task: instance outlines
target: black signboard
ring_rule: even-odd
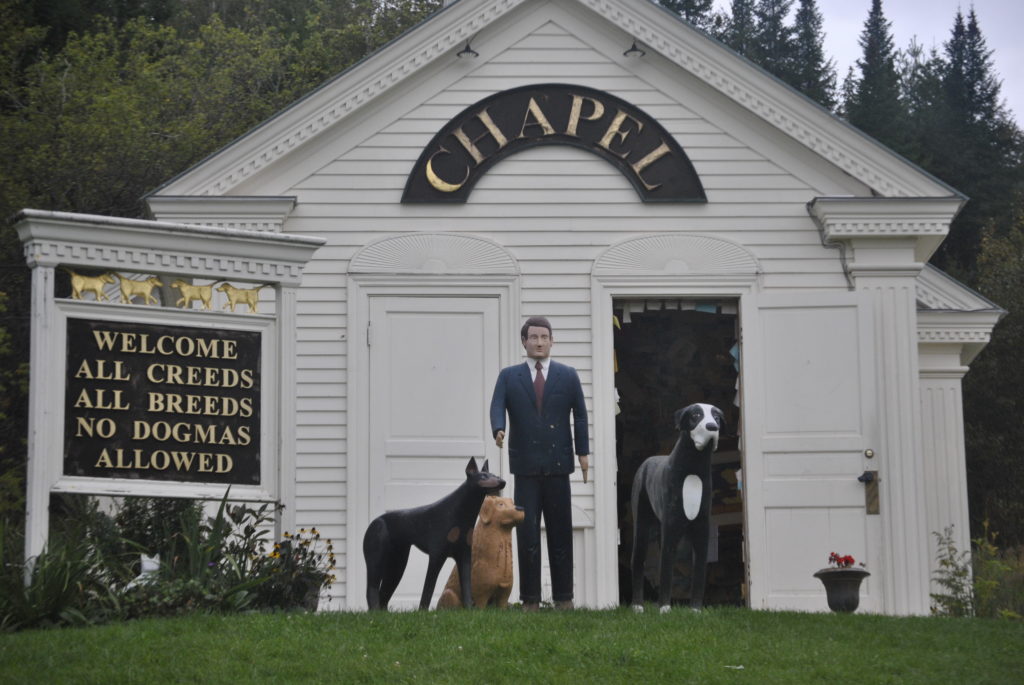
[[[501,159],[527,148],[547,144],[573,145],[597,154],[616,166],[631,183],[645,202],[705,202],[706,198],[700,181],[688,157],[673,137],[654,119],[638,108],[608,93],[580,86],[560,84],[540,84],[500,92],[482,100],[464,110],[441,129],[424,150],[408,178],[402,202],[465,202],[478,179]]]
[[[64,436],[64,475],[78,476],[255,485],[260,483],[260,396],[261,332],[104,321],[69,318],[67,322],[67,361]]]

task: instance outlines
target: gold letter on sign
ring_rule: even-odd
[[[466,167],[466,172],[462,182],[455,184],[449,183],[440,178],[433,169],[433,158],[440,154],[452,154],[446,148],[440,147],[438,151],[431,155],[426,164],[425,168],[425,172],[427,179],[431,186],[440,191],[448,193],[458,191],[469,177],[470,172],[469,167]]]
[[[620,154],[613,151],[611,147],[614,138],[618,135],[618,142],[623,143],[631,131],[620,129],[627,118],[636,124],[638,133],[643,130],[643,123],[619,109],[604,136],[598,143],[598,145],[618,156],[623,158],[628,155],[629,151]]]
[[[663,140],[661,145],[638,161],[631,165],[638,178],[649,191],[655,189],[662,184],[649,184],[642,177],[641,172],[651,164],[672,151],[669,147]]]
[[[528,127],[540,126],[544,136],[555,134],[555,130],[537,104],[534,98],[530,97],[527,110],[520,133],[519,138],[526,138],[525,132]],[[530,122],[531,114],[534,121]]]
[[[508,143],[508,141],[502,132],[492,120],[486,108],[483,108],[476,116],[484,125],[488,132],[483,134],[474,139],[470,139],[460,127],[454,131],[454,135],[466,150],[473,158],[478,166],[486,157],[475,144],[490,134],[498,144],[499,150],[505,147]]]
[[[594,121],[600,119],[604,113],[604,105],[597,99],[574,94],[572,97],[572,102],[570,114],[566,131],[567,135],[577,137],[577,130],[578,124],[581,118],[588,121]],[[582,112],[582,104],[585,99],[593,104],[593,112],[588,116],[581,116]]]

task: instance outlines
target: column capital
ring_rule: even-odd
[[[851,272],[919,271],[948,233],[950,224],[966,201],[959,197],[894,197],[890,198],[818,197],[807,204],[808,212],[818,225],[825,243],[844,243],[853,248],[854,253],[849,263]],[[895,252],[883,259],[881,249]]]

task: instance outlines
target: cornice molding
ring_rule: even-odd
[[[837,198],[823,197],[815,198],[808,206],[809,212],[819,220],[824,227],[826,239],[837,240],[858,237],[893,237],[946,236],[950,224],[964,202],[960,197],[942,197],[886,198]]]
[[[145,198],[150,213],[156,220],[182,224],[215,226],[234,229],[269,232],[281,232],[286,221],[296,203],[295,196],[274,197],[218,196],[163,196],[156,195]]]
[[[824,243],[851,243],[856,247],[857,241],[885,239],[914,239],[914,259],[921,264],[925,263],[948,233],[950,225],[965,201],[960,197],[947,196],[941,197],[863,198],[833,197],[817,197],[807,205],[808,212],[819,226]]]
[[[991,330],[972,328],[935,328],[929,327],[923,328],[919,327],[917,333],[918,343],[956,343],[960,344],[973,343],[987,344],[991,337]]]
[[[89,268],[130,270],[138,272],[169,272],[211,278],[271,281],[292,286],[299,284],[304,267],[317,249],[327,241],[321,238],[89,215],[33,210],[24,210],[15,218],[18,234],[23,243],[28,266],[77,266]]]

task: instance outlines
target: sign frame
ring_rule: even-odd
[[[278,442],[279,429],[277,412],[272,399],[279,396],[278,377],[279,370],[273,342],[277,335],[277,325],[273,315],[248,315],[243,317],[219,312],[189,311],[187,318],[168,308],[152,308],[85,301],[56,300],[57,323],[54,344],[57,350],[67,350],[67,323],[69,319],[82,319],[120,323],[134,323],[194,328],[198,331],[213,328],[260,333],[260,485],[230,484],[232,499],[273,502],[278,499],[280,475],[273,459],[267,455]],[[52,492],[118,496],[185,497],[200,499],[217,499],[223,496],[229,484],[155,479],[77,476],[63,473],[63,450],[56,461]],[[48,391],[55,397],[64,395],[67,375],[67,354],[61,354],[48,374],[53,385]],[[54,425],[60,426],[63,447],[65,419],[65,405],[62,401],[52,414]]]

